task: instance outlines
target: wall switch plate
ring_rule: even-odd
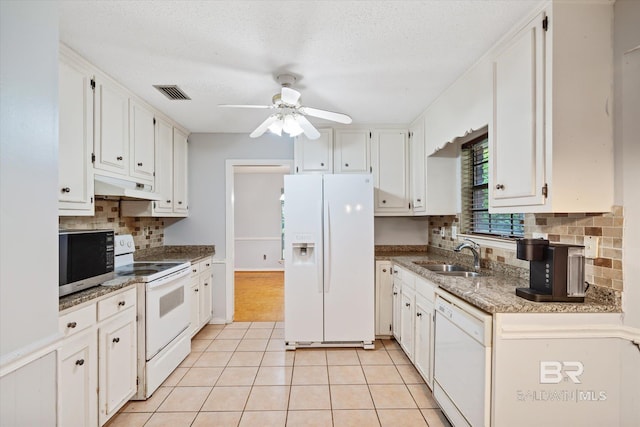
[[[585,236],[584,240],[585,252],[585,257],[592,259],[598,258],[599,242],[600,238],[596,236]]]
[[[440,235],[443,239],[446,235],[446,231],[445,227],[441,227],[440,230]]]
[[[548,239],[548,233],[533,232],[532,234],[532,238],[535,239]]]
[[[451,238],[454,240],[458,239],[457,238],[457,226],[453,225],[451,227]]]

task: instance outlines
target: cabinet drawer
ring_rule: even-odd
[[[191,266],[191,276],[194,277],[198,275],[200,271],[200,263],[192,263]]]
[[[434,302],[435,300],[435,286],[427,280],[417,277],[415,280],[415,288],[417,293],[424,297],[427,301]]]
[[[66,337],[81,331],[95,324],[96,324],[96,304],[92,304],[83,308],[64,314],[59,317],[59,331]]]
[[[131,307],[135,307],[136,301],[136,288],[127,291],[104,299],[98,302],[98,320],[101,321],[115,314],[123,311]]]
[[[394,275],[394,279],[399,279],[403,284],[403,286],[407,286],[411,288],[411,289],[415,289],[415,275],[407,270],[396,265],[393,267]]]
[[[199,272],[203,272],[204,270],[212,268],[212,258],[210,257],[207,258],[199,262],[198,265]]]

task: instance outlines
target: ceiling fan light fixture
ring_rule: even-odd
[[[275,121],[269,126],[268,130],[272,133],[277,135],[280,136],[282,135],[283,126],[283,122],[281,118],[279,120]]]
[[[295,119],[293,115],[287,114],[284,118],[283,128],[282,129],[292,137],[298,136],[304,132],[302,128]]]

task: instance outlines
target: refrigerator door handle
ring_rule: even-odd
[[[324,284],[324,292],[327,293],[329,292],[331,277],[331,229],[330,208],[328,200],[325,205],[325,216],[324,220],[325,228],[325,238],[324,246],[325,250],[324,263],[325,267]]]

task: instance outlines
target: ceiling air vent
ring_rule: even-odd
[[[187,95],[176,85],[153,85],[154,89],[155,88],[163,94],[170,100],[190,100],[191,98]]]

